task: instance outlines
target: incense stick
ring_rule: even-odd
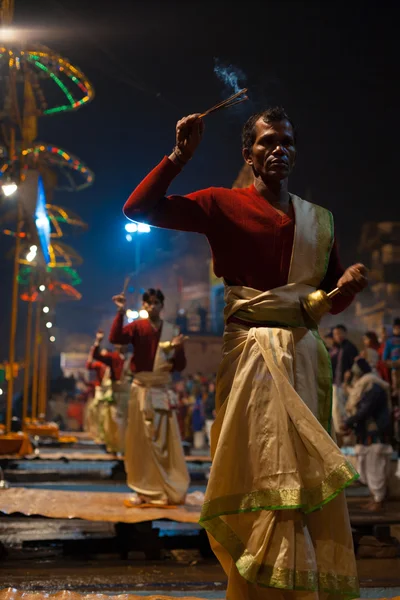
[[[242,98],[238,98],[247,92],[247,88],[245,88],[231,96],[225,100],[215,105],[200,115],[200,118],[204,118],[203,117],[222,108],[229,108],[244,101],[249,98],[246,95]],[[239,99],[234,102],[232,102],[236,99]]]
[[[124,295],[124,297],[127,290],[128,285],[131,278],[131,275],[129,275],[125,278],[124,283],[123,290],[121,295]]]

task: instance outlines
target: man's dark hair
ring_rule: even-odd
[[[394,327],[397,327],[395,326],[399,327],[400,325],[400,318],[395,318],[393,324]]]
[[[165,299],[164,295],[160,289],[149,288],[142,296],[143,302],[149,302],[151,298],[155,296],[163,305]]]
[[[372,371],[371,367],[367,361],[363,358],[359,358],[354,361],[357,365],[363,374],[366,374],[371,372]]]
[[[379,346],[379,341],[377,335],[374,331],[367,331],[364,335],[374,344],[377,346]]]
[[[347,329],[345,325],[341,324],[340,324],[333,326],[333,329],[338,329],[344,332],[345,333],[347,333]]]
[[[259,119],[263,119],[267,123],[277,122],[287,120],[293,128],[295,141],[296,143],[296,132],[294,124],[285,111],[283,107],[276,106],[257,113],[251,116],[244,125],[242,132],[242,148],[246,149],[250,152],[254,143],[256,136],[255,126]]]

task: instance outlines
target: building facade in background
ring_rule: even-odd
[[[356,304],[356,318],[362,321],[366,329],[379,331],[383,325],[391,325],[395,317],[400,317],[400,222],[382,222],[380,223],[366,223],[363,227],[358,251],[361,259],[370,269],[370,289],[368,294],[361,294]]]

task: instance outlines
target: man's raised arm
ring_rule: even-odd
[[[204,128],[202,119],[197,115],[191,115],[180,120],[176,126],[176,145],[170,156],[163,159],[145,178],[132,193],[125,204],[123,210],[126,217],[134,221],[141,221],[157,227],[202,233],[206,234],[208,230],[208,224],[211,217],[212,201],[212,193],[210,189],[192,193],[184,196],[173,195],[166,197],[167,191],[173,180],[180,172],[192,157],[202,138]]]

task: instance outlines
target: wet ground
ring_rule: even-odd
[[[195,596],[199,598],[225,598],[226,577],[210,550],[204,531],[197,524],[181,524],[168,521],[159,521],[134,525],[91,522],[75,519],[53,519],[2,515],[0,519],[0,589],[11,587],[24,591],[56,592],[62,590],[76,591],[81,593],[100,592],[108,594],[127,593],[143,595]],[[386,525],[399,519],[400,507],[397,503],[390,505],[385,517],[371,521],[359,505],[368,493],[364,487],[355,487],[348,490],[348,499],[353,521],[357,530],[358,566],[363,598],[378,598],[400,596],[400,561],[395,541],[389,536],[400,538],[398,527]],[[5,465],[5,474],[12,486],[55,490],[128,492],[120,462],[114,460],[98,461],[46,460],[44,451],[42,460],[13,461]],[[189,464],[192,482],[191,491],[198,490],[204,491],[209,463]],[[93,444],[80,444],[80,450],[93,451]]]

